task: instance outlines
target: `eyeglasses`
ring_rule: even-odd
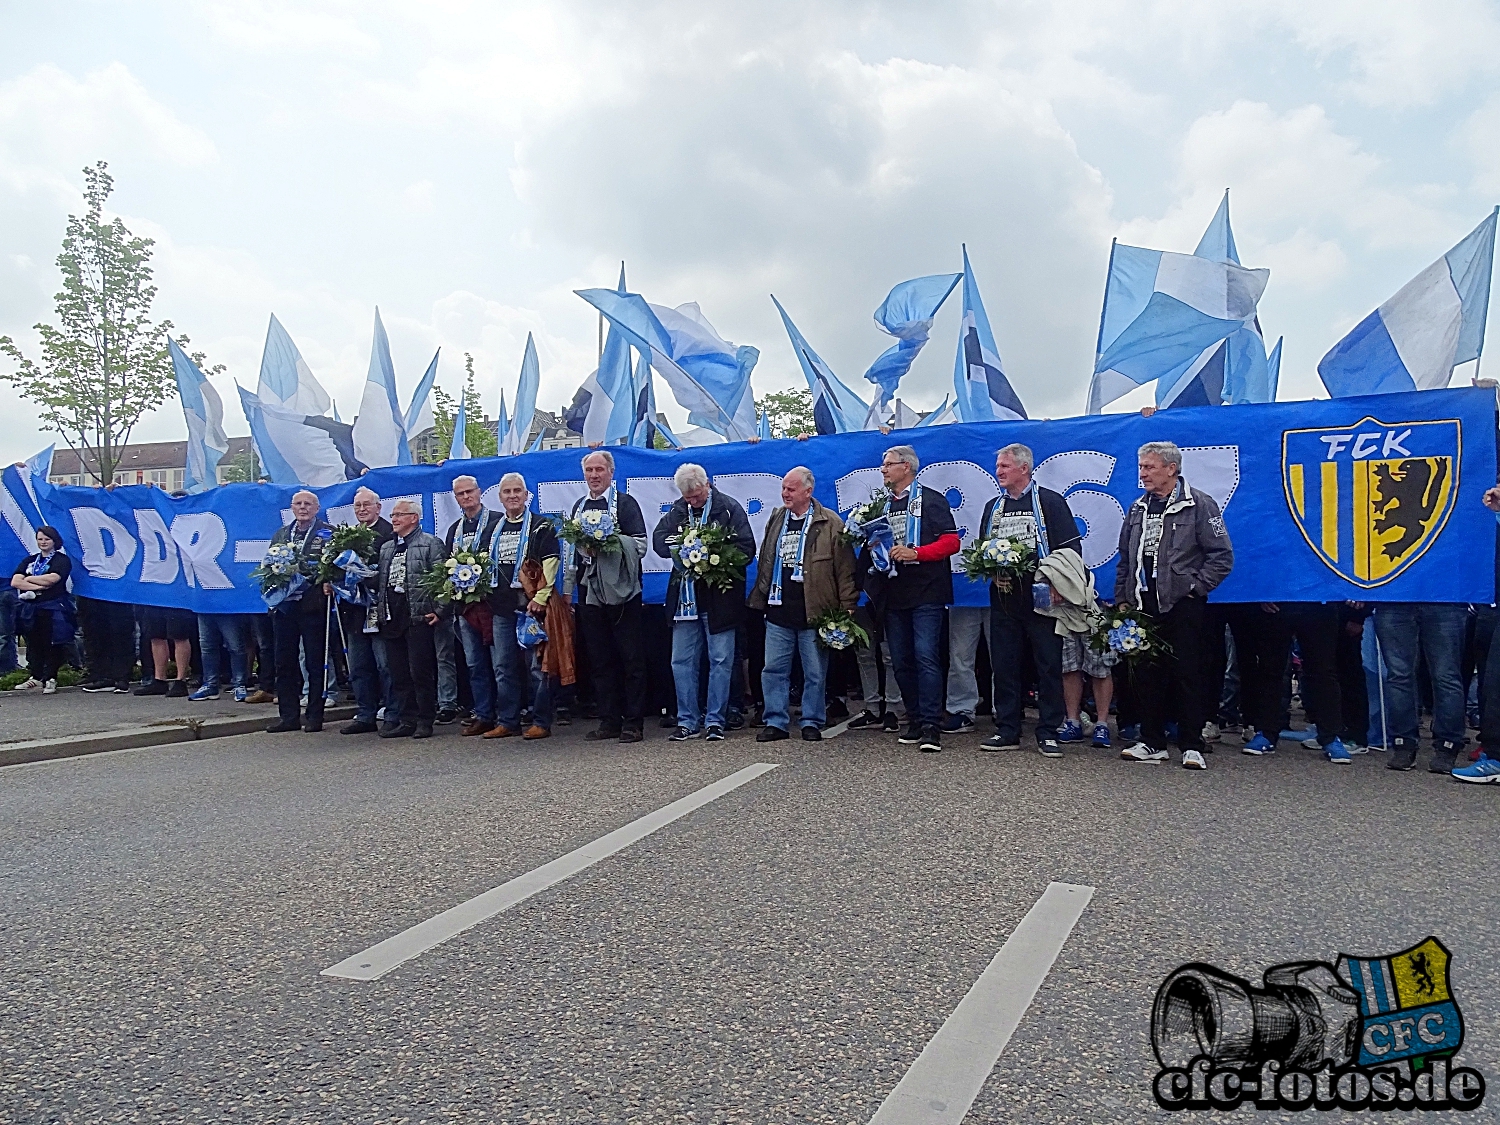
[[[880,467],[883,468],[889,468],[902,466],[907,463],[903,461],[883,461]]]

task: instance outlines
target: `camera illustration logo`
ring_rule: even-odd
[[[1485,1079],[1476,1069],[1452,1066],[1452,1058],[1463,1043],[1463,1020],[1448,978],[1451,952],[1431,935],[1411,948],[1382,957],[1339,956],[1336,966],[1321,961],[1289,962],[1265,970],[1261,988],[1208,964],[1187,963],[1170,974],[1158,990],[1152,1010],[1152,1045],[1161,1067],[1153,1082],[1154,1098],[1163,1109],[1235,1109],[1247,1101],[1262,1109],[1476,1109],[1484,1102]]]

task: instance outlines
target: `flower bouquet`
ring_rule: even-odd
[[[1115,654],[1126,661],[1131,670],[1140,659],[1171,654],[1172,648],[1160,636],[1151,617],[1139,609],[1127,605],[1116,608],[1100,607],[1091,616],[1092,628],[1089,638],[1090,649],[1102,655]]]
[[[486,551],[458,550],[441,565],[431,568],[420,578],[420,586],[441,605],[457,604],[467,606],[483,602],[492,591],[489,556]]]
[[[339,599],[354,605],[364,605],[370,601],[370,592],[360,586],[361,580],[372,577],[376,572],[376,554],[374,529],[363,524],[357,524],[336,527],[325,546],[319,562],[315,581],[329,583]]]
[[[853,508],[846,520],[844,528],[841,533],[841,539],[846,543],[857,546],[869,541],[869,536],[865,529],[867,525],[884,518],[887,505],[891,496],[889,489],[881,488],[872,490],[869,501]]]
[[[609,554],[622,549],[614,517],[607,509],[582,509],[576,518],[564,519],[559,534],[563,540],[577,547],[598,554]]]
[[[685,527],[680,533],[668,538],[672,556],[693,578],[721,591],[726,590],[745,577],[745,572],[750,560],[746,553],[731,542],[732,533],[721,525],[709,523],[701,525]]]
[[[810,622],[809,627],[816,630],[818,643],[829,650],[842,651],[854,645],[868,647],[870,639],[866,631],[856,623],[849,612],[840,606],[826,611]]]
[[[964,574],[970,578],[987,580],[1004,579],[1008,585],[1024,580],[1036,569],[1037,559],[1035,550],[1022,540],[1008,537],[993,537],[976,542],[961,553],[960,562]]]
[[[270,544],[261,562],[251,573],[250,577],[259,583],[262,597],[268,607],[274,609],[286,602],[298,600],[311,582],[312,563],[305,559],[297,544],[290,542]]]

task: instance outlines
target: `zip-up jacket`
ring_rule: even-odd
[[[1206,598],[1233,570],[1233,550],[1218,503],[1206,493],[1190,487],[1184,478],[1179,478],[1179,485],[1164,511],[1162,534],[1156,557],[1156,591],[1159,613],[1165,615],[1184,597]],[[1140,605],[1144,589],[1142,541],[1148,494],[1143,494],[1130,508],[1121,528],[1115,590],[1115,603]]]

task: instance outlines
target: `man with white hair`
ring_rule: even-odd
[[[1167,760],[1166,722],[1177,719],[1183,768],[1204,770],[1202,732],[1208,713],[1204,691],[1206,599],[1233,569],[1233,549],[1217,502],[1206,493],[1190,487],[1181,474],[1183,453],[1174,442],[1158,441],[1141,445],[1137,461],[1144,494],[1130,507],[1120,532],[1115,595],[1116,606],[1138,607],[1151,617],[1162,640],[1171,648],[1170,654],[1147,657],[1136,668],[1133,682],[1141,713],[1141,740],[1121,750],[1125,760],[1156,763]]]
[[[674,559],[666,597],[666,611],[672,618],[672,669],[677,702],[678,727],[669,740],[682,741],[702,736],[711,741],[723,741],[735,649],[735,632],[745,616],[745,575],[721,589],[687,575],[671,549],[689,527],[718,526],[730,534],[729,544],[743,552],[747,562],[756,548],[746,512],[736,500],[713,488],[703,466],[690,462],[679,465],[672,479],[681,496],[657,524],[652,538],[657,554]],[[707,705],[700,718],[700,666],[706,650],[709,667]]]
[[[274,631],[279,719],[267,727],[267,732],[321,731],[324,711],[329,615],[329,603],[321,585],[309,583],[299,594],[280,603],[271,613]],[[292,521],[272,535],[271,545],[293,543],[306,569],[314,572],[333,530],[321,516],[319,498],[310,490],[300,489],[291,498]],[[304,722],[299,714],[304,685],[302,661],[307,667],[307,706]]]
[[[421,505],[405,497],[392,506],[393,537],[381,546],[376,582],[377,591],[376,616],[381,638],[386,647],[395,710],[388,706],[380,738],[431,738],[438,705],[436,633],[451,626],[451,607],[440,606],[424,588],[422,579],[431,569],[442,566],[447,556],[443,541],[421,529]]]
[[[474,715],[462,728],[463,735],[482,735],[496,726],[495,674],[489,645],[483,635],[483,624],[480,616],[488,607],[469,607],[457,617],[458,636],[462,644],[474,706]],[[476,477],[461,474],[452,481],[452,493],[461,510],[461,517],[448,527],[444,540],[448,556],[460,551],[487,552],[501,518],[483,505],[481,490]]]
[[[340,734],[351,735],[376,732],[378,728],[376,718],[379,708],[392,706],[385,648],[379,637],[375,605],[377,593],[373,577],[358,584],[367,601],[363,606],[339,600],[338,609],[356,707],[353,720],[340,728]],[[392,524],[381,515],[381,497],[367,485],[356,490],[353,502],[354,515],[360,525],[370,528],[374,536],[374,550],[377,560],[380,548],[394,535]]]
[[[594,677],[599,726],[585,736],[589,740],[616,739],[624,744],[642,741],[647,684],[646,669],[647,659],[642,640],[642,606],[641,563],[647,548],[647,528],[638,502],[616,488],[614,458],[607,449],[592,450],[581,459],[587,493],[571,507],[570,519],[587,510],[606,510],[613,516],[618,538],[617,549],[598,550],[582,544],[569,552],[576,567],[575,584],[578,628],[587,649],[589,665]]]

